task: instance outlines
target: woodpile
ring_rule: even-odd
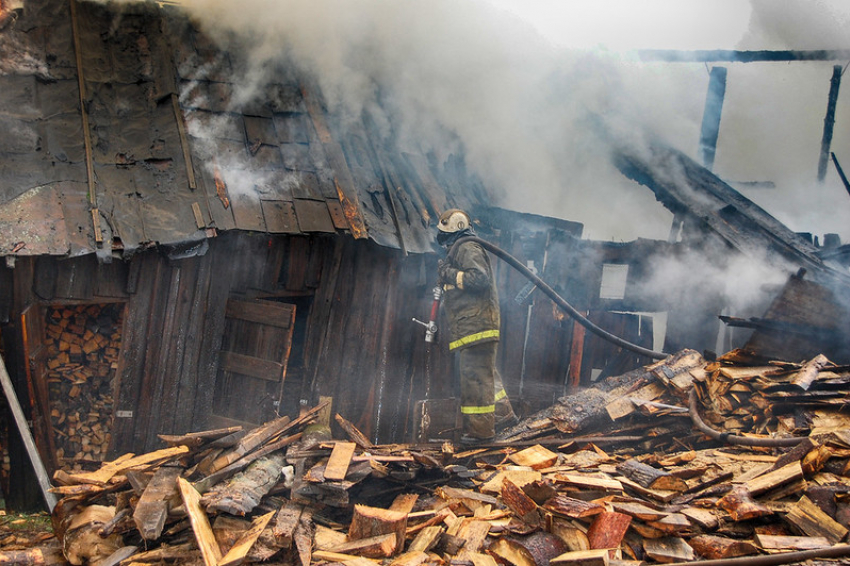
[[[712,363],[686,350],[665,360],[559,400],[558,405],[525,420],[504,436],[512,440],[466,450],[454,445],[373,445],[351,423],[335,415],[346,440],[327,439],[328,423],[314,422],[328,407],[322,404],[292,421],[285,416],[250,431],[230,429],[161,437],[167,447],[141,456],[128,454],[89,472],[57,474],[55,491],[63,496],[53,514],[54,529],[71,564],[178,564],[231,565],[243,563],[293,564],[517,566],[671,563],[779,554],[786,564],[813,557],[850,556],[847,540],[850,521],[850,432],[805,419],[839,410],[825,402],[850,372],[820,360],[811,380],[812,364],[770,364],[749,378],[739,352]],[[695,427],[687,409],[688,392],[697,388],[701,416],[727,433],[764,440],[787,434],[792,415],[799,440],[792,446],[746,446],[708,437]],[[787,410],[778,392],[797,392],[796,409]],[[749,396],[740,395],[743,382],[750,384]],[[732,395],[729,405],[717,399]]]
[[[47,376],[51,423],[53,428],[58,461],[64,469],[81,469],[80,461],[103,461],[108,450],[113,412],[113,385],[121,338],[121,304],[87,304],[49,308],[46,317]]]

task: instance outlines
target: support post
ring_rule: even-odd
[[[47,472],[36,448],[35,443],[11,381],[1,356],[0,358],[0,380],[6,398],[11,409],[17,426],[33,466],[46,503],[50,512],[52,512],[57,502],[56,495],[48,491],[52,486]]]
[[[832,137],[835,119],[835,114],[842,72],[842,67],[836,64],[833,68],[833,73],[831,81],[826,115],[824,121],[824,127],[818,166],[818,181],[822,183],[824,181],[828,165]]]
[[[727,71],[725,67],[716,66],[711,69],[702,122],[699,146],[700,155],[703,165],[708,169],[712,171],[719,132],[722,108],[725,95]]]

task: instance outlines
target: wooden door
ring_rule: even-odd
[[[256,425],[276,417],[291,348],[296,309],[294,305],[270,301],[229,299],[226,307],[225,326],[213,399],[213,413],[211,417],[213,426]]]

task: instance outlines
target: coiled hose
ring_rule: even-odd
[[[591,322],[556,292],[544,281],[509,253],[493,244],[475,236],[465,236],[458,239],[451,247],[449,255],[453,253],[456,247],[465,242],[475,242],[498,257],[529,279],[559,306],[562,310],[592,333],[616,345],[633,352],[655,359],[668,358],[668,354],[654,351],[632,343],[608,332]],[[695,426],[702,432],[713,439],[730,444],[761,447],[785,447],[798,445],[802,438],[761,438],[732,435],[711,429],[701,418],[698,411],[696,391],[692,388],[689,395],[689,414]]]

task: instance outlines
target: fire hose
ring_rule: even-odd
[[[564,312],[588,330],[601,338],[629,351],[655,359],[667,358],[668,354],[656,351],[637,345],[608,332],[589,320],[574,307],[564,299],[550,286],[521,262],[504,250],[487,241],[475,236],[465,236],[458,239],[452,246],[449,255],[459,245],[466,242],[475,242],[507,263],[531,281],[556,303]]]
[[[477,243],[513,267],[539,288],[574,320],[601,338],[627,350],[655,359],[668,358],[668,354],[648,349],[630,342],[606,331],[589,320],[537,275],[511,254],[489,242],[475,236],[465,236],[457,240],[449,251],[449,256],[459,244],[467,242]],[[702,432],[713,439],[732,444],[761,447],[784,447],[795,446],[803,439],[799,438],[763,438],[747,437],[718,432],[705,424],[698,412],[696,390],[692,388],[689,395],[689,414],[695,426]],[[437,285],[434,289],[434,301],[432,305],[431,318],[428,323],[414,319],[414,321],[426,327],[426,341],[432,342],[437,331],[436,322],[438,308],[443,290]]]

